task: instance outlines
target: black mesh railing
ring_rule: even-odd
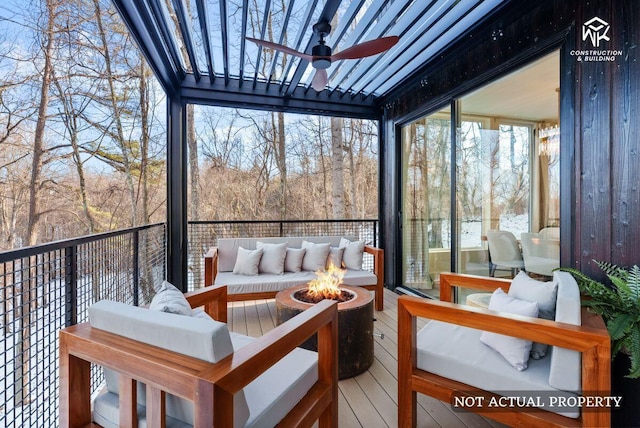
[[[352,236],[359,240],[363,240],[367,245],[378,246],[378,220],[284,220],[277,221],[191,221],[188,228],[189,246],[188,270],[189,291],[204,286],[204,255],[211,247],[216,246],[218,238],[227,238],[246,237],[251,238],[270,237],[305,236],[329,236],[333,235]],[[373,257],[369,254],[365,254],[363,261],[363,269],[373,270]]]
[[[165,278],[165,224],[147,226],[95,235],[0,253],[0,280],[2,317],[0,340],[0,362],[2,377],[0,381],[0,427],[54,427],[58,425],[58,333],[62,328],[87,320],[87,309],[94,302],[106,298],[132,304],[147,303],[153,293],[153,283]],[[91,373],[92,392],[96,392],[102,381],[102,371],[95,367]]]
[[[154,286],[166,278],[166,224],[154,224],[9,251],[0,253],[0,376],[0,427],[54,427],[58,425],[58,333],[62,328],[87,321],[89,306],[101,299],[110,299],[134,305],[148,304],[154,293]],[[189,222],[189,289],[197,288],[195,284],[203,285],[203,254],[222,237],[264,237],[287,236],[351,235],[377,247],[377,220],[338,220],[334,221]],[[91,373],[91,391],[95,394],[103,383],[102,369],[93,366]],[[372,269],[372,258],[365,257],[363,268]]]

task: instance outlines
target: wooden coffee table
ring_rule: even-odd
[[[367,370],[373,362],[373,347],[374,343],[373,336],[373,295],[370,291],[363,288],[346,286],[342,285],[341,289],[346,290],[356,296],[352,299],[338,304],[338,326],[339,378],[342,379],[355,376]],[[278,325],[283,323],[312,306],[312,304],[303,302],[293,298],[296,292],[307,288],[307,285],[293,287],[279,292],[275,295]],[[317,350],[317,340],[315,335],[301,346],[306,349]]]

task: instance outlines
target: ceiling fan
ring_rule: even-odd
[[[322,91],[327,84],[328,78],[326,69],[330,66],[332,62],[347,59],[357,59],[375,55],[383,52],[394,46],[399,40],[399,36],[391,36],[379,38],[358,44],[339,52],[332,54],[331,48],[325,44],[325,38],[331,31],[331,25],[327,22],[318,22],[313,27],[313,31],[319,36],[319,43],[313,47],[311,55],[301,52],[295,50],[279,44],[263,40],[247,37],[246,39],[258,45],[270,48],[302,58],[310,62],[316,70],[311,86],[317,91]]]

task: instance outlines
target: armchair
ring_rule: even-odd
[[[102,414],[103,426],[137,426],[139,421],[146,419],[146,426],[184,426],[207,427],[260,426],[266,420],[288,426],[310,426],[318,419],[320,428],[337,426],[338,410],[338,396],[337,303],[332,301],[324,301],[257,339],[228,332],[226,324],[196,317],[188,317],[105,301],[96,303],[92,321],[100,328],[84,323],[60,331],[60,427],[100,426],[95,419],[97,400],[92,415],[90,368],[93,362],[119,375],[115,386],[119,394],[104,390],[99,397],[111,397],[99,403],[101,407],[114,405]],[[204,306],[206,313],[226,322],[226,287],[209,287],[186,295],[191,307]],[[318,353],[295,348],[314,333],[318,334]],[[146,337],[136,338],[136,330],[143,331]]]
[[[440,301],[401,296],[398,300],[398,411],[400,427],[416,427],[416,393],[422,393],[444,401],[452,402],[455,396],[471,396],[500,399],[500,391],[543,391],[550,394],[578,396],[583,393],[605,396],[610,394],[610,339],[602,319],[580,308],[577,286],[571,276],[564,273],[555,273],[559,283],[555,321],[515,315],[451,303],[453,286],[493,291],[499,287],[506,291],[512,281],[458,274],[441,274]],[[485,406],[470,409],[484,416],[512,426],[542,427],[559,426],[592,426],[605,427],[610,425],[610,411],[605,407],[566,415],[538,408],[516,407],[497,410]],[[497,352],[479,342],[480,333],[478,329],[553,345],[551,356],[530,362],[528,370],[518,371],[508,365]],[[432,320],[419,333],[416,326],[418,317]]]

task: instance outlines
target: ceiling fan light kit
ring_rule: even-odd
[[[325,88],[328,80],[328,75],[326,69],[335,61],[349,59],[357,59],[379,54],[389,49],[399,41],[399,36],[391,36],[379,38],[358,44],[332,55],[332,51],[330,47],[326,45],[324,38],[331,32],[331,25],[327,22],[318,22],[313,27],[314,32],[319,36],[319,43],[312,47],[312,53],[311,55],[271,42],[247,37],[246,39],[259,45],[284,52],[301,58],[310,62],[316,72],[311,85],[313,89],[319,92]]]

